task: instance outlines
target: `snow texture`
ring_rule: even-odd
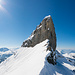
[[[22,47],[16,50],[17,51],[15,55],[13,55],[0,64],[0,75],[75,75],[75,73],[72,71],[75,70],[75,66],[74,66],[69,62],[67,61],[65,57],[61,55],[57,50],[56,52],[58,57],[57,62],[57,64],[55,65],[49,64],[47,61],[47,57],[50,53],[50,51],[46,51],[47,47],[47,46],[44,45],[47,44],[48,40],[46,40],[42,42],[41,43],[36,45],[37,46],[27,48],[27,47],[24,48]]]
[[[51,15],[49,15],[44,18],[44,19],[49,18],[50,20]]]

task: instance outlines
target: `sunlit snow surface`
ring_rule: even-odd
[[[75,69],[75,65],[74,67],[70,62],[67,61],[65,57],[64,57],[60,54],[58,53],[60,52],[57,52],[58,56],[57,63],[56,65],[49,64],[46,59],[49,54],[49,51],[46,51],[47,47],[46,44],[48,40],[43,41],[42,43],[38,44],[34,47],[26,48],[28,47],[23,48],[23,47],[16,50],[16,51],[15,55],[13,55],[0,64],[0,75],[74,75],[75,73],[71,70],[74,70]]]
[[[44,18],[44,19],[49,18],[52,16],[50,15],[49,15]]]

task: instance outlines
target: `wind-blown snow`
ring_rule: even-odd
[[[58,55],[57,64],[55,65],[49,64],[47,61],[47,56],[49,55],[49,51],[46,51],[47,47],[46,44],[48,40],[46,40],[44,41],[39,44],[38,44],[34,47],[28,47],[30,48],[24,47],[26,48],[20,47],[22,48],[17,49],[17,53],[14,55],[13,55],[6,60],[2,63],[0,65],[0,75],[72,75],[75,74],[71,71],[75,69],[75,67],[68,62],[65,57],[63,57],[57,50]],[[65,65],[68,64],[70,67],[70,68],[67,67],[69,66]],[[65,64],[63,63],[67,63]]]

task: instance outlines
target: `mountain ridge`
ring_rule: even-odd
[[[50,54],[50,51],[46,51],[47,49],[48,44],[46,43],[48,43],[48,39],[38,44],[33,47],[22,47],[18,49],[17,48],[17,52],[16,54],[11,56],[3,62],[0,64],[0,75],[74,75],[75,66],[72,65],[71,62],[67,61],[68,60],[57,51],[56,52],[58,58],[57,60],[57,64],[55,65],[49,64],[47,60],[47,58]]]
[[[47,39],[49,40],[48,43],[47,50],[51,51],[51,53],[49,57],[48,56],[48,61],[50,61],[50,63],[55,64],[56,64],[56,52],[55,54],[56,46],[56,36],[55,29],[51,16],[49,15],[50,16],[46,16],[42,21],[36,28],[32,33],[30,37],[26,40],[24,41],[21,47],[33,47],[38,44],[42,42]]]

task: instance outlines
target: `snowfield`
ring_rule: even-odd
[[[57,64],[55,65],[49,64],[47,61],[47,56],[48,56],[50,52],[45,50],[47,49],[47,48],[47,44],[46,46],[48,40],[46,40],[42,42],[41,43],[36,45],[37,46],[26,48],[28,47],[23,48],[25,47],[22,47],[18,49],[17,49],[15,54],[11,56],[3,62],[0,64],[0,75],[75,75],[75,73],[72,71],[75,70],[75,66],[72,64],[70,63],[72,62],[67,61],[67,59],[63,56],[57,51],[56,50],[57,56]]]

